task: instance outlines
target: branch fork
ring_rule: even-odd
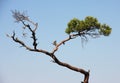
[[[33,41],[32,44],[33,48],[28,46],[24,43],[25,42],[19,39],[20,38],[15,37],[16,33],[14,31],[12,36],[6,35],[9,37],[15,42],[19,44],[23,47],[30,51],[42,53],[46,55],[47,55],[53,59],[53,61],[51,61],[61,66],[65,67],[69,69],[83,74],[84,75],[84,79],[83,82],[80,83],[88,83],[89,79],[89,75],[90,71],[86,71],[83,69],[75,67],[67,63],[62,62],[55,56],[55,52],[58,51],[59,47],[64,44],[68,41],[70,41],[72,39],[76,38],[76,37],[80,35],[78,34],[73,34],[69,35],[69,37],[63,40],[59,43],[55,45],[55,48],[51,51],[53,52],[49,52],[47,51],[42,49],[38,49],[37,46],[38,45],[37,42],[36,31],[38,27],[38,24],[33,22],[34,21],[28,20],[30,19],[26,16],[22,14],[22,16],[20,12],[14,11],[16,12],[11,12],[13,13],[13,17],[15,18],[17,22],[21,22],[24,26],[26,28],[28,28],[31,33],[31,37]],[[35,26],[33,30],[30,25],[31,24],[25,24],[24,20],[25,21],[29,21],[28,22]]]

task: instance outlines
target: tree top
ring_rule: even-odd
[[[70,35],[70,34],[75,33],[77,33],[81,36],[85,35],[89,35],[93,37],[95,37],[99,35],[109,36],[110,35],[112,30],[109,25],[105,24],[100,24],[102,23],[98,22],[97,18],[95,18],[91,16],[87,16],[87,18],[86,16],[84,20],[80,20],[76,18],[74,18],[71,20],[70,21],[68,24],[66,29],[65,32]]]

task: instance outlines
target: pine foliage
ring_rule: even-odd
[[[76,18],[74,18],[69,22],[67,27],[65,31],[67,34],[75,33],[79,33],[81,35],[88,35],[95,36],[100,35],[109,36],[111,32],[112,29],[106,24],[102,24],[99,22],[98,22],[97,18],[95,18],[91,16],[87,16],[84,20],[80,20]]]

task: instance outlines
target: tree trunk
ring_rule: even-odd
[[[59,61],[55,55],[53,54],[52,53],[51,58],[53,58],[54,62],[61,66],[66,67],[71,70],[82,73],[84,76],[84,81],[80,83],[89,83],[89,72],[91,71],[86,71],[83,69],[72,66],[69,64]]]

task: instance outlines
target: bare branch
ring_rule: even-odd
[[[23,13],[19,13],[21,12],[14,10],[16,11],[12,11],[13,15],[14,19],[15,17],[16,22],[20,22],[25,26],[22,28],[26,29],[26,27],[29,31],[30,33],[31,31],[31,37],[33,41],[32,44],[33,48],[30,47],[25,44],[25,42],[16,37],[15,38],[16,34],[14,31],[12,36],[6,35],[9,37],[15,42],[19,44],[23,47],[30,51],[43,53],[47,55],[53,59],[52,63],[53,62],[59,65],[67,68],[74,71],[79,72],[83,74],[84,74],[84,82],[82,83],[88,83],[89,77],[89,71],[86,71],[83,69],[75,67],[67,63],[61,62],[54,54],[59,48],[63,43],[64,45],[67,41],[71,41],[70,40],[75,38],[79,36],[82,38],[86,39],[87,40],[86,36],[85,35],[84,36],[85,32],[80,32],[76,34],[70,34],[69,37],[63,40],[59,43],[58,44],[55,40],[53,44],[55,45],[55,47],[52,52],[48,52],[48,51],[42,49],[38,49],[37,46],[38,45],[37,42],[36,32],[34,31],[36,31],[38,27],[38,23],[35,23],[28,18],[29,17],[25,15],[23,11]],[[30,24],[32,24],[34,27],[35,28],[31,28]],[[94,35],[96,34],[91,34]],[[27,20],[27,24],[26,22]],[[24,33],[23,35],[25,35]]]
[[[63,40],[59,43],[55,45],[55,47],[52,52],[54,54],[62,44],[64,44],[71,39],[73,39],[77,37],[78,36],[80,35],[78,34],[71,34],[73,35],[69,35],[69,37]]]
[[[82,83],[88,83],[90,70],[86,71],[84,69],[78,68],[66,63],[59,61],[55,55],[53,54],[51,54],[52,59],[53,57],[54,63],[56,63],[61,66],[66,67],[71,70],[82,73],[84,76],[84,82]]]
[[[12,14],[14,15],[12,15],[15,19],[16,21],[14,22],[22,22],[26,28],[26,23],[25,25],[24,21],[27,21],[33,25],[34,25],[34,31],[33,29],[34,33],[38,27],[38,23],[35,23],[28,18],[28,16],[26,16],[24,12],[22,13],[18,12],[20,11],[14,10],[16,11],[12,11]]]
[[[33,43],[34,49],[37,49],[37,42],[36,33],[35,32],[37,28],[36,27],[33,31],[29,24],[25,24],[25,22],[23,21],[21,21],[24,26],[27,27],[32,34],[30,35],[32,35],[31,38],[33,39]]]
[[[12,38],[13,41],[21,45],[21,46],[26,48],[27,50],[36,52],[40,52],[50,56],[51,53],[50,53],[47,51],[40,49],[35,49],[31,48],[24,43],[24,42],[19,39],[15,37],[15,33],[14,31],[12,36],[9,37]]]
[[[18,12],[20,11],[14,10],[16,11],[12,11],[13,17],[14,17],[16,21],[14,22],[20,22],[21,21],[28,20],[29,19],[27,15],[26,17],[24,12],[22,13]]]
[[[35,29],[33,31],[35,32],[38,27],[38,23],[35,23],[29,19],[27,21],[34,25],[35,27]]]
[[[18,43],[27,49],[31,51],[32,50],[34,50],[29,47],[25,45],[25,43],[17,38],[15,38],[15,33],[14,31],[12,37],[11,35],[12,40],[16,42],[17,43]]]

